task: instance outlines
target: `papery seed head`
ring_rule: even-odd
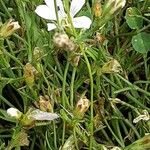
[[[27,63],[24,67],[24,76],[26,83],[29,87],[32,87],[34,83],[35,77],[36,73],[37,75],[37,70],[29,63]]]
[[[101,44],[102,44],[107,40],[105,36],[98,32],[96,32],[95,40]]]
[[[95,17],[100,17],[102,13],[102,10],[100,1],[96,1],[93,7],[93,9]]]
[[[117,60],[113,59],[109,61],[104,64],[101,70],[102,73],[118,73],[122,71],[121,65],[120,64]]]
[[[74,43],[68,36],[69,35],[62,33],[64,34],[60,33],[56,33],[53,38],[53,41],[56,47],[63,50],[70,51],[74,51],[76,47]]]
[[[53,112],[53,107],[51,103],[51,101],[49,97],[50,96],[44,95],[46,96],[40,96],[39,99],[39,107],[41,111],[49,112]]]
[[[43,51],[38,47],[35,47],[33,51],[33,57],[34,61],[39,62],[41,60]]]
[[[72,65],[72,66],[77,67],[79,63],[81,56],[77,54],[73,54],[75,55],[70,56],[69,60]]]
[[[13,139],[12,137],[13,145],[14,147],[25,146],[29,146],[28,134],[24,132],[26,131],[23,130],[14,135]]]
[[[90,103],[88,99],[87,100],[86,96],[82,97],[81,97],[78,102],[77,101],[76,107],[74,111],[74,115],[78,118],[82,118],[87,110],[88,110]]]
[[[68,44],[69,38],[67,34],[56,33],[53,38],[54,43],[56,46],[56,47],[60,48],[64,48],[66,44],[67,42]]]

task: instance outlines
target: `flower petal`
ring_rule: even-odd
[[[92,22],[91,19],[85,16],[83,16],[79,17],[73,18],[73,24],[75,28],[82,28],[89,29]]]
[[[41,17],[45,19],[54,20],[56,20],[56,16],[55,11],[51,10],[48,6],[44,5],[39,5],[38,7],[37,5],[35,12]]]
[[[40,121],[44,120],[48,120],[49,121],[59,118],[59,116],[55,113],[51,113],[42,111],[38,109],[35,110],[34,109],[30,115],[30,117],[36,120],[42,120]]]
[[[72,0],[70,8],[70,12],[73,18],[75,15],[76,15],[83,6],[85,4],[85,0]]]
[[[47,23],[48,31],[50,31],[56,28],[56,25],[53,23]]]
[[[64,10],[64,6],[63,5],[62,0],[56,0],[57,5],[58,9],[58,14],[60,18],[62,18],[66,16],[66,14]],[[46,5],[50,8],[50,11],[53,11],[55,14],[55,9],[54,0],[45,0]]]
[[[50,8],[53,8],[51,9],[55,11],[54,2],[54,0],[45,0],[46,5]]]
[[[57,0],[58,11],[60,14],[61,19],[62,18],[66,16],[66,15],[62,1],[63,0]]]
[[[22,113],[22,111],[21,113],[18,109],[14,108],[10,107],[12,108],[7,109],[7,113],[8,115],[17,119],[19,119],[21,117]]]

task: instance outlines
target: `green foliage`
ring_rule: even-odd
[[[75,150],[92,150],[96,149],[101,150],[111,150],[117,148],[121,150],[143,150],[150,149],[149,138],[150,124],[149,118],[150,108],[150,69],[149,65],[150,57],[150,35],[149,30],[150,26],[149,13],[149,0],[131,1],[127,1],[125,5],[123,0],[112,1],[108,0],[101,1],[97,0],[87,0],[81,11],[75,16],[87,16],[93,21],[89,29],[79,29],[74,28],[71,22],[71,16],[68,16],[58,24],[56,20],[46,20],[38,16],[35,12],[36,7],[42,4],[45,5],[43,0],[0,0],[0,109],[0,149],[5,150],[18,149],[35,150],[33,149],[48,150],[66,150],[70,149]],[[31,121],[27,115],[23,119],[23,115],[18,120],[8,115],[7,108],[14,107],[18,109],[22,114],[26,114],[33,109],[39,109],[49,112],[58,114],[59,118],[53,121],[35,121],[31,116]],[[51,32],[47,31],[47,23],[53,23],[54,21],[59,27]],[[15,30],[13,21],[18,21],[21,28]],[[65,0],[64,4],[70,5],[70,1]],[[8,21],[11,17],[15,20]],[[68,6],[65,7],[67,14]]]
[[[149,43],[150,39],[150,34],[143,32],[142,32],[138,34],[134,36],[133,35],[132,42],[133,48],[138,52],[143,54],[148,52],[149,50],[150,52],[150,41]]]
[[[150,142],[149,144],[150,139],[150,135],[147,135],[142,138],[136,141],[130,145],[125,148],[124,150],[136,150],[134,149],[139,150],[148,150],[150,147]]]
[[[135,7],[131,7],[126,10],[126,14],[125,18],[128,25],[131,29],[139,29],[143,27],[143,19],[139,16],[141,16],[141,12]]]
[[[143,26],[144,28],[143,22],[144,20],[149,22],[149,20],[143,16],[142,17],[142,13],[141,10],[135,7],[129,7],[126,11],[126,17],[125,15],[126,22],[131,29],[136,29],[137,31],[137,35],[133,36],[132,39],[132,45],[134,49],[138,52],[143,54],[148,52],[150,48],[149,39],[150,41],[150,35],[148,33],[144,32],[140,32],[138,33]]]

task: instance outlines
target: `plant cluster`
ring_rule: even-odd
[[[0,150],[33,150],[37,149],[44,150],[115,150],[146,150],[150,149],[150,56],[150,0],[56,0],[16,0],[12,1],[8,0],[0,0]]]

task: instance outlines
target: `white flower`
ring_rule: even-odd
[[[8,109],[7,110],[7,114],[10,115],[10,116],[15,118],[18,119],[20,118],[22,114],[18,109],[14,108],[10,108]]]
[[[16,22],[11,21],[10,24],[11,25],[12,25],[14,30],[16,30],[20,28],[20,26],[17,20]]]
[[[91,19],[86,16],[75,17],[76,14],[78,13],[85,3],[85,0],[72,0],[71,3],[70,10],[70,14],[72,18],[73,26],[76,28],[82,28],[89,29],[92,21],[91,20]],[[37,6],[36,10],[35,11],[39,16],[45,19],[51,20],[52,21],[56,21],[56,15],[55,11],[54,0],[45,0],[46,5],[41,5]],[[61,20],[66,18],[67,14],[65,12],[64,7],[62,1],[63,0],[56,0],[57,5],[58,9],[59,22],[60,20],[61,22]],[[56,28],[56,25],[53,23],[49,23],[47,24],[48,28],[48,31],[50,31]]]

